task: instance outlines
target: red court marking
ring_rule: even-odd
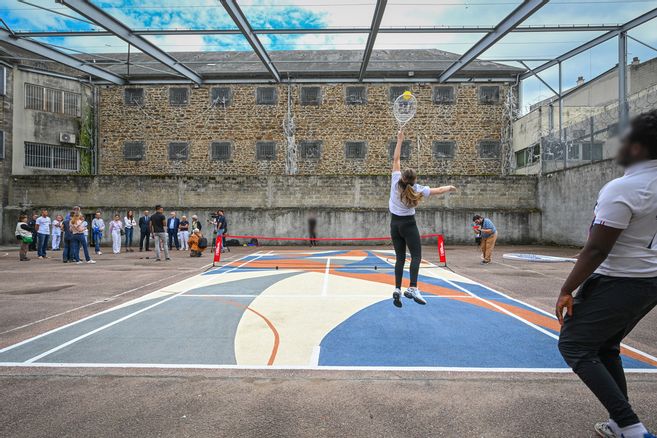
[[[245,309],[252,312],[261,318],[267,325],[272,332],[274,337],[274,341],[271,353],[267,363],[268,366],[273,365],[279,348],[280,342],[280,336],[277,330],[271,321],[264,315],[260,313],[254,309],[238,302],[234,301],[221,297],[212,296],[208,296],[207,298],[214,299],[224,302],[229,305],[240,308]]]

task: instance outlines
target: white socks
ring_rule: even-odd
[[[614,431],[619,437],[624,438],[643,438],[649,432],[641,422],[623,428],[619,428],[614,421],[612,426],[612,421],[610,421],[610,425]]]

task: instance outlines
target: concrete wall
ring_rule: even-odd
[[[293,177],[275,176],[206,178],[111,176],[92,177],[72,176],[16,176],[11,179],[10,205],[5,212],[6,222],[12,224],[18,212],[46,207],[54,214],[62,213],[73,205],[81,205],[86,213],[101,209],[107,219],[116,212],[152,210],[158,203],[181,214],[197,214],[202,219],[218,208],[224,208],[229,216],[231,233],[252,233],[276,236],[305,236],[306,220],[310,213],[318,215],[320,234],[326,237],[356,237],[387,236],[389,222],[387,209],[389,177],[339,177],[301,176]],[[540,213],[537,208],[536,177],[493,177],[459,176],[455,177],[431,177],[421,181],[434,186],[450,183],[458,187],[460,192],[444,197],[429,198],[418,210],[418,221],[423,232],[442,232],[450,243],[473,241],[470,226],[472,214],[477,213],[491,216],[500,230],[500,240],[505,242],[528,243],[540,240]],[[6,225],[3,231],[4,238],[10,241],[14,229]]]
[[[287,138],[283,131],[283,123],[288,113],[288,91],[291,95],[290,111],[295,120],[295,141],[322,141],[320,159],[303,159],[297,152],[298,174],[317,175],[386,175],[390,169],[389,142],[394,139],[398,128],[393,116],[389,97],[391,86],[383,84],[368,84],[366,104],[352,105],[344,103],[347,85],[321,84],[322,103],[317,106],[300,104],[300,95],[303,85],[277,86],[278,101],[276,105],[256,105],[256,85],[231,85],[232,100],[227,106],[219,105],[211,107],[211,86],[189,88],[189,104],[176,106],[169,103],[170,86],[144,86],[144,104],[139,106],[124,105],[125,87],[110,86],[101,88],[100,117],[100,173],[106,175],[241,175],[286,174]],[[508,89],[507,84],[484,84],[500,86],[500,102],[492,105],[480,104],[478,95],[480,84],[454,84],[454,104],[438,105],[432,102],[433,86],[426,84],[407,84],[418,100],[418,112],[406,129],[407,138],[412,144],[408,165],[416,167],[420,174],[501,174],[504,151],[500,149],[499,158],[480,158],[479,142],[483,140],[499,140],[502,127],[509,122],[503,105]],[[212,141],[230,141],[232,145],[232,159],[225,161],[210,160],[209,152]],[[454,141],[456,154],[452,159],[437,159],[432,152],[432,141]],[[145,158],[139,161],[126,161],[123,154],[125,142],[145,142]],[[276,158],[272,161],[256,160],[256,141],[276,141]],[[345,141],[363,141],[367,143],[365,159],[345,158]],[[168,144],[175,141],[189,143],[189,157],[185,160],[169,160]]]
[[[83,85],[79,82],[22,70],[16,67],[13,71],[14,78],[13,85],[14,101],[19,103],[13,113],[13,136],[12,175],[49,174],[59,174],[72,173],[68,171],[49,169],[40,169],[25,167],[25,141],[53,145],[60,145],[59,137],[60,133],[73,133],[79,140],[80,118],[67,115],[29,109],[25,109],[25,83],[33,84],[56,89],[68,91],[82,95],[81,104],[81,113],[83,115],[91,95],[91,89]],[[68,147],[75,147],[71,145],[62,145]]]
[[[542,242],[577,245],[583,245],[587,238],[589,227],[593,218],[593,212],[599,191],[606,183],[615,178],[622,176],[623,170],[611,160],[555,172],[542,177],[538,181],[538,204],[542,213]]]
[[[3,217],[2,210],[8,205],[9,199],[9,179],[11,175],[12,145],[13,106],[13,71],[11,67],[2,63],[1,65],[5,67],[6,76],[5,89],[5,95],[0,95],[0,129],[4,134],[4,155],[0,153],[0,228],[3,228]]]

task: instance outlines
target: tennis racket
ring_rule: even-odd
[[[417,100],[410,91],[404,91],[405,92],[395,100],[393,104],[393,114],[399,126],[399,131],[415,116],[417,109]]]

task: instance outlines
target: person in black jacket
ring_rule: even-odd
[[[142,217],[139,218],[138,224],[140,231],[140,246],[139,251],[142,252],[143,250],[150,251],[149,245],[150,235],[149,224],[150,216],[150,212],[147,210],[145,210]]]

